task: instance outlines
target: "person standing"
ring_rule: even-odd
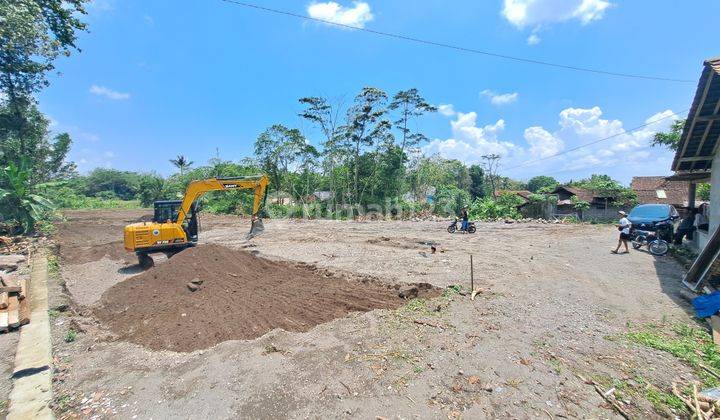
[[[625,250],[626,251],[622,253],[629,253],[628,240],[630,240],[630,229],[632,226],[631,222],[627,218],[627,213],[623,211],[619,211],[618,213],[621,217],[617,226],[617,227],[620,232],[618,243],[616,249],[611,251],[612,253],[617,254],[622,244],[624,244]]]
[[[675,233],[674,238],[674,245],[682,245],[684,236],[689,240],[693,240],[693,234],[696,229],[695,223],[696,219],[696,215],[698,214],[697,209],[692,209],[682,220],[679,225]]]
[[[467,206],[464,206],[461,210],[461,232],[466,233],[468,229],[468,223],[469,219],[468,215]]]

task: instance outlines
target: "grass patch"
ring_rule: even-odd
[[[442,296],[444,298],[448,298],[454,295],[458,294],[462,291],[463,287],[459,285],[450,285],[443,291]]]
[[[72,343],[72,342],[76,341],[77,337],[77,331],[76,331],[72,328],[68,330],[65,336],[64,341],[68,343]]]
[[[58,275],[59,273],[60,267],[59,260],[58,256],[54,254],[51,254],[47,256],[47,260],[48,274],[54,277]]]
[[[674,409],[678,412],[685,412],[687,411],[685,403],[675,395],[667,393],[651,385],[647,385],[645,392],[645,398],[652,404],[654,408],[660,412],[666,412],[668,408]]]
[[[66,394],[62,394],[64,395],[59,396],[56,401],[57,405],[60,410],[64,410],[68,407],[71,400],[71,396]]]
[[[630,342],[670,354],[680,361],[693,368],[695,374],[700,380],[700,388],[718,387],[720,383],[716,376],[710,373],[706,369],[720,373],[720,352],[714,343],[711,334],[704,328],[698,326],[683,324],[677,324],[671,325],[663,322],[661,325],[651,324],[636,327],[625,335]],[[643,386],[642,395],[659,413],[688,414],[687,408],[683,401],[675,395],[659,388],[640,377],[634,379],[639,385]],[[690,395],[692,391],[687,386],[679,392]]]
[[[718,379],[700,367],[703,365],[715,371],[720,373],[720,353],[707,330],[689,325],[681,324],[674,325],[670,328],[663,328],[653,324],[649,324],[637,330],[629,332],[625,335],[631,342],[669,353],[678,359],[690,365],[701,380],[703,387],[714,387],[720,385]]]

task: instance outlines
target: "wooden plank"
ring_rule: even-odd
[[[7,309],[8,313],[8,326],[11,328],[16,328],[20,326],[19,315],[19,301],[16,293],[9,296],[9,304]]]
[[[712,315],[710,319],[710,323],[712,330],[713,336],[713,340],[716,345],[720,345],[720,316],[716,315]]]
[[[720,121],[720,115],[714,114],[709,116],[703,116],[697,117],[695,118],[699,121]]]
[[[0,332],[4,332],[8,331],[9,324],[8,323],[8,313],[7,309],[3,309],[1,310],[0,311]]]
[[[695,124],[697,121],[697,113],[700,112],[706,99],[708,92],[715,74],[713,70],[708,78],[700,102],[698,103],[698,107],[695,111],[695,114],[687,132],[687,136],[683,139],[681,139],[683,146],[681,152],[676,156],[684,157],[686,150],[690,140],[690,137],[694,129]]]
[[[20,325],[25,325],[30,323],[30,313],[31,315],[29,299],[23,299],[19,301],[19,321]]]
[[[4,292],[0,293],[0,309],[6,309],[8,306],[8,302],[9,296],[7,292]]]
[[[19,298],[20,300],[24,300],[27,296],[28,286],[28,280],[25,278],[21,278],[19,283],[21,283],[19,285],[21,289],[19,293]]]
[[[5,287],[0,287],[0,293],[6,292],[9,293],[14,294],[12,293],[17,294],[21,292],[21,287],[19,286],[9,286]]]
[[[688,288],[694,292],[700,291],[705,284],[706,278],[708,273],[712,267],[713,263],[717,260],[720,255],[720,227],[713,232],[706,245],[697,257],[684,277],[682,283]]]

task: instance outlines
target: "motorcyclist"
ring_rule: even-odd
[[[460,213],[461,223],[461,232],[466,233],[468,229],[469,219],[468,215],[467,206],[463,206]]]

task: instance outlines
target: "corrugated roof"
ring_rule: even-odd
[[[631,183],[631,187],[637,195],[639,204],[671,204],[683,207],[687,205],[689,186],[690,183],[686,181],[669,181],[663,176],[652,176],[648,177],[633,177]]]
[[[694,100],[684,127],[679,146],[672,165],[672,169],[679,172],[702,171],[709,171],[717,148],[720,135],[720,56],[705,61],[696,92]]]

